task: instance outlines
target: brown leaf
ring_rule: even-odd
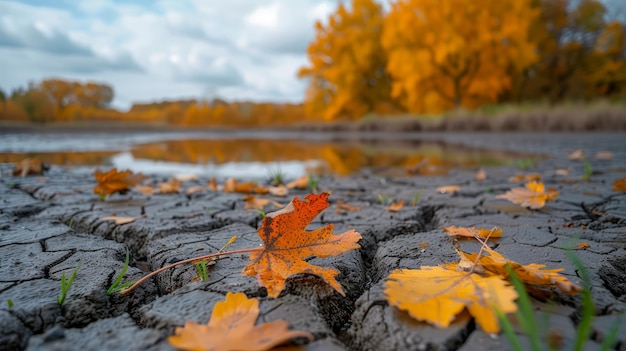
[[[397,202],[392,202],[386,210],[388,212],[397,212],[404,207],[404,201],[401,201]]]
[[[207,184],[208,188],[213,191],[216,192],[218,191],[218,186],[217,181],[215,177],[212,177],[210,181]]]
[[[359,248],[357,243],[362,236],[355,231],[351,230],[341,234],[333,235],[333,223],[311,231],[304,231],[308,224],[322,211],[330,205],[327,200],[329,193],[308,194],[303,201],[299,201],[297,196],[285,207],[279,211],[267,214],[264,218],[258,233],[265,245],[262,251],[250,253],[251,262],[245,267],[243,273],[247,275],[256,276],[260,284],[266,287],[270,297],[277,297],[284,288],[286,279],[294,274],[305,273],[319,276],[338,292],[345,297],[343,289],[334,277],[340,273],[335,268],[315,266],[304,260],[312,256],[321,257],[336,256],[349,250]]]
[[[174,174],[172,178],[178,181],[183,182],[196,180],[198,179],[197,175],[193,174]]]
[[[594,157],[597,159],[601,159],[606,160],[612,159],[614,157],[614,153],[609,151],[600,151],[596,153]]]
[[[268,192],[273,195],[278,196],[284,196],[288,195],[289,191],[287,187],[283,185],[280,185],[275,187],[271,186],[267,188]]]
[[[147,186],[137,185],[133,188],[145,195],[153,195],[155,191],[155,189],[150,186]]]
[[[558,196],[558,192],[553,188],[549,188],[547,192],[543,183],[539,182],[531,182],[526,184],[526,188],[514,188],[505,193],[496,196],[497,199],[505,199],[514,203],[519,204],[523,207],[527,207],[533,209],[539,209],[543,207],[547,201],[552,201]]]
[[[518,183],[525,182],[530,182],[534,181],[539,182],[541,181],[541,177],[540,174],[536,173],[530,173],[525,175],[523,174],[518,174],[514,176],[508,178],[509,183],[510,182]]]
[[[479,169],[475,176],[476,180],[478,181],[482,181],[486,179],[486,174],[485,170],[481,168],[482,169]]]
[[[580,243],[576,244],[577,247],[581,249],[585,249],[590,247],[590,244],[585,242]]]
[[[189,195],[200,192],[204,192],[208,190],[208,189],[202,186],[194,186],[187,188],[185,191],[186,194]]]
[[[25,158],[16,164],[12,174],[15,176],[19,175],[22,177],[29,175],[42,175],[47,168],[39,159],[35,158]]]
[[[107,172],[103,172],[98,169],[93,173],[98,183],[94,188],[94,193],[101,195],[109,195],[118,192],[122,194],[146,179],[147,177],[139,173],[135,174],[129,170],[118,172],[116,168],[114,168]]]
[[[113,220],[116,225],[121,225],[133,222],[137,219],[134,217],[130,217],[110,216],[105,216],[107,217],[102,217],[101,220]]]
[[[361,208],[357,206],[352,205],[343,201],[344,200],[338,200],[336,203],[337,208],[336,209],[336,214],[340,214],[348,212],[360,211]]]
[[[626,177],[620,179],[616,179],[613,183],[613,191],[626,192]]]
[[[206,325],[187,320],[184,327],[177,327],[173,336],[168,337],[168,342],[171,346],[181,350],[198,351],[226,351],[241,350],[256,351],[269,350],[294,338],[306,338],[313,341],[313,337],[309,332],[289,330],[287,321],[279,320],[254,326],[259,314],[259,304],[257,299],[248,299],[244,293],[234,293],[228,292],[224,301],[216,303],[210,320]]]
[[[167,194],[170,193],[179,193],[181,184],[181,182],[174,179],[171,179],[166,182],[162,182],[157,184],[159,193]]]
[[[286,185],[288,189],[294,189],[292,188],[301,189],[307,189],[309,185],[309,177],[307,176],[302,176],[290,182]]]
[[[437,188],[436,189],[437,193],[443,194],[448,193],[452,194],[457,191],[460,190],[460,186],[456,185],[444,185],[446,186],[441,186]]]
[[[270,201],[269,199],[262,199],[257,197],[253,195],[248,195],[243,197],[243,198],[246,202],[244,209],[248,209],[263,210],[265,206],[270,205],[270,204],[276,207],[277,208],[282,208],[284,207],[280,204],[274,201]]]
[[[568,154],[568,158],[571,160],[584,160],[585,158],[585,153],[582,149],[578,149],[578,150],[573,151]]]
[[[494,227],[491,229],[480,228],[478,229],[474,227],[468,228],[463,227],[449,226],[442,229],[450,235],[456,235],[465,237],[478,238],[483,238],[481,239],[489,238],[491,239],[500,238],[502,234],[502,228]]]

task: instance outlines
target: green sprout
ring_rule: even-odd
[[[394,202],[394,199],[391,197],[386,195],[380,194],[378,194],[377,197],[382,206],[387,206]]]
[[[423,188],[418,191],[418,192],[414,197],[412,201],[412,206],[415,207],[421,196],[424,190]]]
[[[110,287],[107,289],[106,294],[111,295],[127,288],[135,282],[132,281],[121,284],[121,282],[125,274],[125,273],[129,266],[129,251],[127,248],[126,252],[126,256],[123,268],[122,269],[117,277]]]
[[[206,260],[202,260],[195,264],[195,265],[198,275],[202,281],[204,281],[208,280],[208,275],[207,262]]]
[[[589,181],[593,172],[590,162],[586,159],[584,161],[584,169],[583,180],[585,181]]]
[[[73,271],[68,281],[67,279],[66,281],[65,272],[62,272],[61,283],[60,281],[61,287],[61,294],[57,299],[57,301],[59,305],[63,305],[64,302],[67,294],[70,289],[75,278],[78,270],[82,261],[82,259],[81,259],[78,264],[77,266]]]
[[[285,174],[282,170],[280,166],[280,164],[276,164],[276,166],[277,167],[268,169],[268,176],[270,179],[270,181],[273,186],[280,186],[278,185],[284,184]]]
[[[311,173],[308,177],[308,187],[312,193],[317,193],[318,191],[318,187],[320,179],[316,176],[312,174]]]
[[[11,299],[7,299],[7,304],[9,308],[13,308],[14,306],[14,304],[12,300]]]

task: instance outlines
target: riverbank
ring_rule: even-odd
[[[0,257],[4,257],[0,269],[0,344],[8,350],[172,350],[165,339],[188,320],[206,323],[214,304],[228,292],[240,291],[260,299],[261,320],[286,319],[294,329],[308,331],[316,337],[307,350],[369,350],[394,349],[503,350],[512,349],[503,335],[491,336],[482,332],[470,318],[461,318],[449,328],[439,329],[415,321],[387,303],[381,291],[385,278],[395,268],[415,268],[457,261],[456,248],[474,252],[476,242],[452,239],[441,228],[449,226],[502,227],[503,237],[492,244],[498,252],[517,262],[546,264],[550,268],[564,268],[563,275],[579,285],[581,280],[565,249],[584,242],[573,250],[589,271],[596,314],[588,347],[596,347],[625,309],[626,290],[623,263],[626,258],[626,194],[612,190],[613,180],[625,177],[626,152],[619,136],[603,138],[597,136],[541,138],[532,134],[516,139],[494,134],[492,138],[467,136],[460,141],[495,148],[507,146],[522,151],[544,150],[549,159],[517,168],[513,166],[485,167],[486,179],[476,180],[476,169],[456,169],[446,176],[378,177],[364,171],[350,177],[321,177],[317,189],[331,192],[330,205],[311,225],[311,229],[333,222],[337,234],[353,228],[362,234],[361,248],[334,258],[312,259],[313,264],[337,268],[346,297],[339,295],[318,278],[306,275],[289,278],[286,291],[276,299],[269,298],[254,278],[240,274],[249,259],[245,254],[221,259],[211,267],[207,281],[192,280],[197,273],[193,265],[183,266],[163,273],[129,295],[106,295],[106,291],[122,268],[127,247],[132,261],[124,280],[134,280],[170,262],[216,251],[235,234],[239,239],[228,248],[234,250],[261,244],[256,231],[262,218],[258,211],[245,209],[246,201],[238,194],[209,191],[185,194],[185,189],[206,184],[207,178],[184,182],[180,193],[144,195],[134,190],[125,195],[114,195],[101,202],[93,192],[94,176],[55,166],[45,176],[11,177],[12,164],[0,164]],[[560,195],[540,210],[528,210],[495,197],[518,185],[507,178],[520,174],[538,173],[547,186],[555,186]],[[547,318],[566,349],[572,349],[582,298],[557,295],[552,303],[534,302],[539,320]],[[62,272],[67,278],[78,265],[77,275],[62,307],[57,303]],[[286,197],[262,196],[284,205],[294,196],[304,197],[309,190],[294,190]],[[582,145],[590,169],[579,159],[569,159],[566,152]],[[123,225],[101,219],[106,216],[134,217],[134,221]],[[460,185],[459,192],[441,194],[435,189],[445,185]],[[386,211],[390,200],[406,203],[398,212]],[[340,210],[339,199],[360,209],[353,211]],[[612,157],[595,157],[599,151],[612,151]],[[620,345],[626,345],[625,332],[618,333]],[[166,179],[155,175],[148,180],[153,183]],[[581,180],[591,170],[589,181]]]

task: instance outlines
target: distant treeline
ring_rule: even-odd
[[[358,120],[369,114],[392,116],[404,114],[421,115],[437,115],[447,111],[463,109],[471,110],[492,105],[584,103],[597,100],[626,101],[626,28],[624,23],[610,18],[604,5],[598,0],[436,0],[392,0],[390,12],[385,13],[382,6],[374,0],[352,0],[350,4],[340,4],[324,23],[316,22],[316,36],[307,49],[309,64],[298,71],[300,77],[310,81],[304,104],[232,102],[216,99],[211,101],[189,100],[134,104],[128,113],[109,108],[114,93],[112,87],[104,83],[66,81],[62,79],[48,79],[6,95],[0,91],[0,120],[41,122],[108,121],[152,122],[166,125],[251,127],[285,125],[300,122]]]

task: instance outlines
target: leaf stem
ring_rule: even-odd
[[[137,281],[129,287],[120,291],[122,295],[126,294],[133,290],[142,283],[152,277],[161,272],[172,268],[179,265],[190,263],[194,263],[197,261],[213,259],[222,256],[241,253],[246,253],[260,251],[265,249],[264,245],[259,247],[249,248],[229,251],[219,252],[211,254],[196,257],[176,262],[158,269],[146,275]]]

